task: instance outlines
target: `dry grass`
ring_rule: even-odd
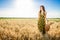
[[[41,33],[41,31],[40,33],[38,29],[37,25],[38,27],[37,23],[37,19],[0,19],[0,40],[45,40],[45,39]],[[50,30],[47,32],[48,38],[47,40],[60,40],[60,22],[50,21],[48,23],[52,22],[54,23],[50,26]]]

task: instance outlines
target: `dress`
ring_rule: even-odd
[[[39,31],[43,33],[41,34],[45,34],[45,26],[46,22],[45,19],[46,21],[45,16],[45,12],[38,13],[41,15],[39,15],[38,26]]]

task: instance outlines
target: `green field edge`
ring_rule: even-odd
[[[0,17],[0,19],[39,19],[37,18],[29,18],[17,17]],[[60,19],[60,18],[47,18],[48,20],[59,19]]]
[[[24,18],[20,17],[0,17],[0,19],[38,19],[36,18],[26,18],[22,17]]]
[[[18,17],[0,17],[0,19],[38,19],[36,18],[30,18]],[[60,19],[60,18],[46,18],[49,19]]]

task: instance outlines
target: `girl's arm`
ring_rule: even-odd
[[[38,13],[38,21],[40,18],[40,13]]]
[[[47,25],[47,18],[46,20],[47,16],[46,18],[47,13],[45,11],[45,21]]]

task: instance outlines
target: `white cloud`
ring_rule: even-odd
[[[59,18],[60,16],[58,11],[52,10],[51,11],[47,11],[47,18]]]
[[[31,0],[16,0],[14,3],[15,8],[12,9],[0,10],[0,17],[37,17],[37,13],[35,11],[34,4],[33,6],[33,1]]]

